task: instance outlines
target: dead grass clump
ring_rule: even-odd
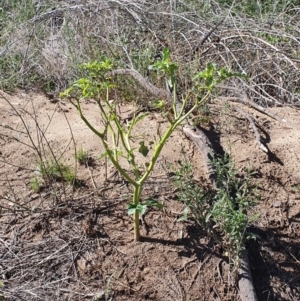
[[[175,3],[168,1],[149,2],[143,1],[77,1],[76,4],[70,1],[57,1],[53,0],[33,9],[31,14],[26,11],[18,11],[13,5],[8,15],[15,15],[14,27],[8,19],[2,32],[1,64],[5,71],[2,75],[2,86],[7,88],[17,85],[29,86],[37,82],[47,91],[60,91],[76,78],[80,77],[80,64],[104,56],[113,58],[117,66],[134,68],[144,75],[153,78],[147,69],[160,55],[161,50],[166,47],[171,48],[172,60],[178,62],[180,67],[180,88],[182,92],[190,87],[191,76],[209,61],[249,76],[247,80],[233,80],[230,85],[240,90],[236,93],[230,89],[224,90],[228,95],[246,93],[251,96],[254,102],[263,106],[286,105],[299,105],[299,46],[298,29],[299,11],[282,3],[276,7],[276,15],[273,7],[261,6],[261,14],[253,14],[260,9],[259,2],[239,11],[239,6],[229,6],[228,2],[208,1],[202,5],[189,1]],[[28,10],[32,8],[27,5]]]

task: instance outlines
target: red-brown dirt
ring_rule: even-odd
[[[109,162],[106,169],[105,159],[97,160],[103,150],[99,140],[80,119],[74,107],[67,103],[53,103],[41,94],[10,94],[1,93],[0,98],[0,171],[0,217],[1,221],[0,232],[1,251],[0,256],[1,294],[8,300],[219,300],[240,300],[234,276],[222,248],[207,237],[205,232],[193,222],[177,222],[185,206],[176,200],[176,190],[170,177],[169,162],[176,169],[179,160],[183,160],[183,151],[194,165],[194,178],[205,181],[201,157],[196,148],[179,129],[174,133],[162,152],[155,169],[145,186],[143,198],[152,197],[164,203],[164,210],[149,209],[141,226],[142,242],[133,242],[133,220],[125,211],[132,189],[115,171]],[[300,131],[286,126],[260,113],[244,107],[245,111],[254,116],[263,140],[270,150],[269,154],[265,154],[256,146],[252,132],[245,120],[236,118],[228,111],[215,112],[210,125],[204,128],[215,149],[229,151],[237,168],[250,168],[258,173],[254,182],[258,185],[261,198],[254,210],[259,216],[251,229],[258,237],[256,242],[249,242],[248,249],[255,287],[260,301],[269,300],[300,300],[300,240],[299,236],[300,206]],[[53,183],[37,193],[30,188],[30,180],[35,174],[37,156],[28,135],[45,156],[50,156],[49,145],[56,157],[76,168],[76,174],[81,184],[76,187],[60,183]],[[152,140],[159,123],[162,130],[165,126],[158,114],[152,113],[139,124],[137,133],[144,135],[146,140]],[[87,167],[75,164],[75,144],[78,151],[81,146],[93,157],[93,164]],[[97,127],[101,127],[100,114],[91,100],[84,105],[89,120]],[[293,108],[283,107],[269,109],[292,121],[300,123],[299,112]],[[131,107],[123,105],[120,112],[125,118]],[[42,133],[43,138],[39,142],[37,133]],[[139,164],[144,164],[144,159],[138,158]],[[19,116],[9,103],[18,111]],[[128,167],[124,161],[124,169]],[[106,173],[109,181],[105,181]]]

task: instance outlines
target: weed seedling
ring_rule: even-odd
[[[51,161],[39,162],[37,163],[36,172],[36,177],[37,181],[33,179],[33,187],[37,187],[38,180],[39,178],[45,181],[46,182],[56,181],[57,182],[65,182],[70,183],[74,182],[76,178],[73,169],[69,166],[63,163],[55,161]]]
[[[257,216],[248,217],[248,212],[254,205],[259,197],[255,188],[251,181],[251,177],[254,173],[246,172],[241,177],[235,169],[234,165],[229,155],[225,154],[224,156],[213,156],[212,162],[216,176],[216,185],[217,189],[203,189],[197,182],[193,180],[191,164],[186,161],[177,172],[175,178],[175,184],[178,188],[178,195],[180,200],[187,206],[180,220],[186,220],[189,215],[211,236],[223,246],[231,260],[235,268],[238,266],[240,253],[246,240],[252,237],[247,231],[248,226]]]
[[[88,151],[85,150],[81,147],[76,153],[76,159],[80,165],[84,165],[87,166],[91,165],[92,161],[92,157],[89,155]]]
[[[30,179],[30,185],[31,189],[35,191],[36,192],[40,192],[41,190],[41,179],[40,181],[38,177],[34,177]]]

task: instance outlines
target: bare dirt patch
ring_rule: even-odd
[[[180,131],[176,131],[164,149],[155,170],[145,187],[143,198],[150,197],[160,200],[166,206],[160,211],[152,209],[147,212],[141,226],[142,242],[133,242],[133,227],[131,218],[126,213],[126,206],[132,192],[128,184],[121,179],[109,162],[106,169],[105,159],[97,160],[102,152],[100,141],[86,127],[73,107],[67,103],[56,104],[41,95],[19,93],[13,96],[5,94],[6,98],[23,117],[23,122],[12,107],[1,96],[0,103],[1,138],[0,174],[1,222],[0,233],[1,251],[0,269],[3,285],[0,292],[8,300],[220,300],[239,300],[236,284],[227,259],[221,247],[208,238],[203,230],[192,222],[177,222],[184,206],[176,200],[176,190],[173,186],[168,164],[178,165],[183,150],[195,166],[194,178],[205,180],[201,157],[196,148]],[[298,150],[300,146],[300,131],[288,127],[252,110],[260,127],[260,133],[270,151],[267,155],[256,147],[253,134],[244,120],[216,112],[209,126],[204,128],[216,151],[229,150],[238,168],[250,168],[257,172],[256,182],[262,197],[255,210],[260,216],[251,230],[258,235],[257,241],[249,243],[249,253],[255,287],[260,300],[300,300],[300,241],[299,237],[300,205],[300,160]],[[37,193],[30,188],[30,180],[35,174],[37,158],[36,150],[32,149],[29,134],[44,155],[50,155],[50,149],[66,163],[74,167],[81,184],[76,187],[61,183],[54,183]],[[159,123],[164,127],[159,115],[153,113],[139,125],[139,132],[150,140]],[[92,166],[80,166],[75,163],[75,148],[84,147],[94,160]],[[279,113],[294,122],[300,122],[299,112],[290,108],[272,108],[272,112]],[[92,101],[85,105],[86,113],[94,125],[101,127],[101,121]],[[127,106],[122,106],[122,113],[126,119]],[[24,132],[25,125],[30,129],[28,133]]]

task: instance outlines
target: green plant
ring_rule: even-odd
[[[242,175],[235,170],[233,162],[230,157],[226,152],[224,156],[219,156],[213,155],[212,163],[216,177],[216,189],[202,187],[192,178],[192,166],[186,159],[181,165],[175,176],[175,184],[178,188],[178,197],[186,206],[182,217],[178,220],[186,220],[190,215],[207,233],[222,244],[235,268],[238,266],[240,253],[244,246],[245,241],[254,236],[247,232],[248,225],[257,217],[254,215],[249,217],[248,212],[254,205],[259,197],[255,187],[252,183],[251,178],[254,172],[247,171]]]
[[[185,157],[184,161],[180,162],[179,161],[180,167],[176,170],[174,178],[174,183],[178,190],[177,194],[180,201],[184,203],[186,207],[183,212],[183,215],[177,220],[179,221],[188,220],[190,213],[194,217],[199,225],[203,228],[209,230],[210,227],[207,225],[207,221],[206,217],[211,207],[211,191],[202,187],[202,185],[193,179],[193,166]]]
[[[30,184],[31,190],[32,188],[35,192],[39,192],[41,189],[41,181],[38,177],[34,177],[30,179]]]
[[[248,170],[245,171],[243,175],[240,175],[234,167],[234,164],[227,152],[222,156],[213,156],[213,165],[215,169],[216,177],[216,183],[217,189],[214,196],[214,204],[210,214],[207,218],[212,218],[214,222],[214,229],[222,235],[222,242],[236,267],[238,264],[238,258],[246,240],[253,237],[252,233],[247,233],[247,229],[249,225],[257,216],[255,215],[249,217],[248,212],[255,204],[259,196],[256,189],[251,180],[251,178],[255,173]]]
[[[300,191],[300,185],[299,184],[295,184],[291,186],[293,192],[295,193],[299,193]]]
[[[71,167],[61,162],[59,162],[55,160],[50,160],[48,161],[38,162],[37,165],[35,173],[36,173],[36,177],[32,179],[32,180],[31,184],[33,189],[39,187],[40,185],[39,179],[41,179],[46,182],[51,182],[53,181],[58,182],[62,182],[73,183],[76,179],[75,173]]]
[[[1,294],[0,297],[0,301],[5,301],[6,298]],[[1,280],[0,282],[0,289],[4,288],[4,286]]]
[[[84,165],[87,166],[91,164],[92,160],[92,159],[89,153],[81,147],[76,153],[76,159],[80,165]]]
[[[153,200],[141,200],[141,195],[144,184],[154,167],[163,147],[177,127],[185,121],[199,106],[203,104],[208,97],[215,86],[218,83],[232,74],[223,68],[218,71],[215,65],[209,63],[205,70],[197,74],[194,79],[195,87],[192,91],[187,92],[185,96],[182,100],[179,107],[175,94],[176,90],[175,73],[177,66],[170,61],[170,53],[168,49],[164,49],[162,59],[153,64],[150,69],[158,73],[160,77],[165,77],[174,91],[174,97],[170,100],[167,96],[162,99],[154,99],[152,104],[165,117],[169,124],[164,133],[160,133],[159,129],[155,141],[145,141],[141,135],[134,135],[133,130],[141,120],[149,114],[145,113],[138,113],[138,103],[134,102],[135,96],[132,94],[133,108],[132,119],[123,122],[118,109],[119,105],[117,101],[111,99],[112,91],[116,91],[118,87],[113,80],[112,73],[113,64],[110,60],[103,58],[102,60],[85,64],[86,77],[79,79],[68,89],[61,93],[61,97],[68,98],[78,111],[80,116],[91,131],[99,137],[105,149],[104,155],[108,156],[110,160],[126,181],[128,181],[133,187],[133,198],[128,207],[128,214],[133,215],[134,225],[134,240],[140,241],[139,222],[139,216],[145,213],[148,206],[154,206],[159,208],[163,205]],[[96,129],[85,116],[82,107],[82,101],[89,98],[95,98],[101,115],[103,126],[102,130]],[[136,160],[136,155],[141,155],[148,159],[143,167],[137,165]],[[125,158],[129,164],[131,171],[129,172],[122,167],[120,161],[121,158]],[[191,98],[195,101],[191,106],[187,107],[187,102]],[[133,143],[138,143],[138,147],[133,145]]]

